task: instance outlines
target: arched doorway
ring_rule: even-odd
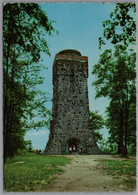
[[[71,147],[72,147],[73,150],[73,146],[74,144],[77,152],[79,149],[80,141],[79,140],[75,138],[72,138],[68,140],[68,148]]]

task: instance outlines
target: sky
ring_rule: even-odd
[[[59,34],[53,33],[52,37],[47,36],[46,38],[51,55],[51,57],[45,54],[42,54],[43,64],[49,68],[41,74],[46,77],[44,83],[41,87],[41,89],[48,92],[52,94],[53,93],[52,78],[52,67],[54,60],[56,54],[65,49],[73,49],[77,50],[81,52],[82,56],[88,56],[89,75],[88,80],[89,107],[91,111],[98,110],[98,114],[101,114],[105,119],[106,115],[105,110],[109,102],[107,98],[101,98],[95,99],[95,89],[92,85],[92,83],[95,79],[94,75],[90,74],[94,65],[98,62],[100,54],[105,50],[113,47],[109,42],[100,50],[98,40],[103,34],[103,29],[102,22],[110,18],[110,12],[114,10],[116,4],[112,3],[53,3],[40,3],[41,8],[45,11],[48,16],[49,20],[57,21],[53,25],[56,30],[58,30]],[[49,131],[46,127],[38,131],[34,130],[29,130],[25,136],[25,140],[31,140],[34,149],[44,149],[48,140],[49,136]],[[105,127],[101,132],[106,140],[109,135],[108,131]],[[52,110],[52,102],[48,102],[47,107]]]

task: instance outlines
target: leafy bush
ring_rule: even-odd
[[[22,149],[24,150],[18,149],[16,153],[18,155],[19,155],[23,156],[27,154],[27,149]]]

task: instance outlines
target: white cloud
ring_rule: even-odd
[[[39,130],[41,131],[28,132],[27,132],[26,136],[42,136],[47,134],[47,130]]]

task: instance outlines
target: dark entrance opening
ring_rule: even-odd
[[[79,150],[78,146],[79,148],[78,144],[79,146],[79,140],[78,140],[74,138],[73,138],[69,140],[68,143],[68,147],[72,147],[73,150],[73,146],[74,144],[77,152]]]

